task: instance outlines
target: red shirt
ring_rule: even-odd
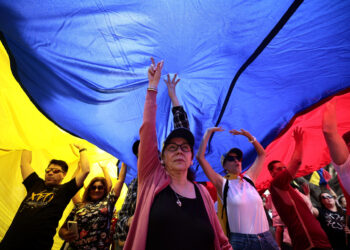
[[[273,202],[279,215],[288,228],[292,243],[294,249],[309,249],[314,247],[321,248],[332,248],[325,233],[319,223],[303,200],[289,184],[293,179],[287,169],[275,177],[271,183],[270,187],[270,191]]]

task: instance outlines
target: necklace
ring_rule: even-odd
[[[181,202],[179,197],[177,193],[172,189],[177,199],[177,201],[176,202],[179,207],[183,206],[182,205],[182,202]]]

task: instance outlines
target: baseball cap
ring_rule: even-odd
[[[167,145],[170,143],[171,139],[176,138],[184,138],[188,143],[191,147],[193,150],[194,144],[194,137],[192,133],[189,129],[181,127],[182,128],[177,128],[172,131],[167,137],[163,144],[163,146],[162,153]]]
[[[231,148],[229,151],[221,156],[221,164],[223,167],[224,163],[224,162],[227,156],[232,153],[235,153],[240,160],[242,160],[243,156],[243,152],[238,148]]]

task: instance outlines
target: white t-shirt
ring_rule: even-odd
[[[269,226],[263,206],[263,202],[259,194],[253,186],[245,180],[238,177],[238,179],[229,180],[229,187],[227,195],[227,214],[230,230],[230,231],[234,233],[251,234],[257,234],[265,232],[269,230]],[[227,179],[223,178],[223,181],[222,198],[225,184]],[[250,179],[248,175],[244,176]]]
[[[350,155],[349,155],[346,161],[346,162],[341,165],[336,165],[333,161],[332,164],[337,172],[343,186],[349,195],[350,193]]]

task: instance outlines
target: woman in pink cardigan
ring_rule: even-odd
[[[152,64],[148,71],[149,85],[147,91],[142,125],[140,131],[140,140],[138,164],[138,191],[136,208],[124,248],[137,250],[148,249],[232,249],[220,226],[210,195],[203,186],[195,184],[188,173],[188,169],[192,165],[194,140],[193,134],[187,128],[178,128],[173,130],[165,140],[160,159],[158,153],[156,130],[156,103],[157,89],[161,74],[163,61],[156,65],[152,57]],[[175,78],[171,80],[174,85],[179,81]]]

